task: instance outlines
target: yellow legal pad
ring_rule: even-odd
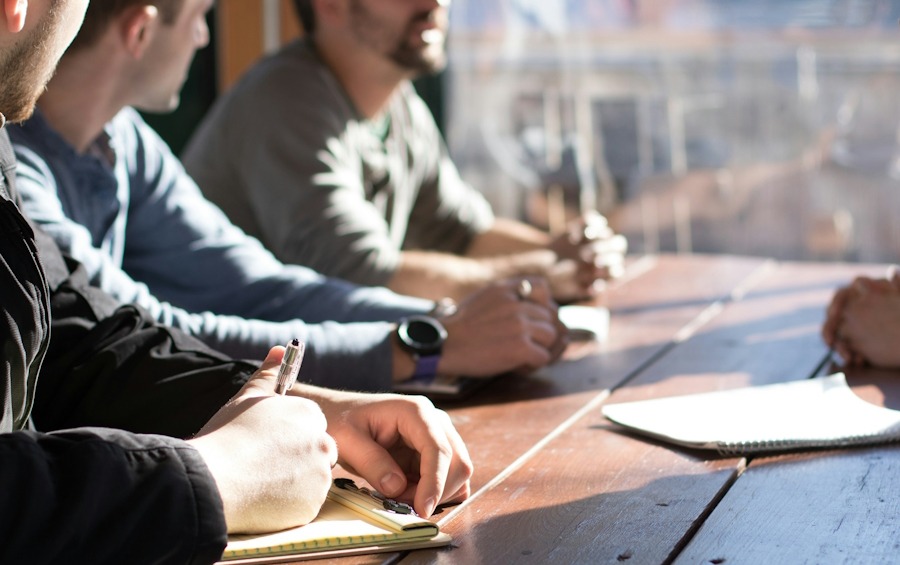
[[[333,485],[318,516],[307,525],[274,533],[230,536],[222,560],[234,565],[241,563],[273,563],[306,559],[413,549],[446,545],[452,541],[449,535],[441,532],[437,524],[412,514],[403,514],[384,509],[377,499],[356,490],[349,490]]]

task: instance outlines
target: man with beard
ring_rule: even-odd
[[[273,393],[282,350],[274,347],[253,377],[255,366],[225,358],[184,335],[154,323],[145,312],[131,306],[117,308],[115,300],[87,284],[80,265],[61,254],[54,242],[25,218],[16,204],[15,161],[6,131],[6,120],[25,120],[84,16],[88,0],[0,0],[0,294],[0,540],[0,563],[210,563],[220,558],[227,532],[270,531],[304,523],[314,518],[327,492],[339,446],[342,465],[359,471],[371,484],[395,483],[384,490],[413,501],[418,511],[429,514],[440,501],[465,498],[472,465],[448,417],[422,399],[330,391],[297,384],[286,396]],[[46,396],[58,399],[56,409],[43,420],[70,424],[70,428],[44,424],[42,432],[35,431],[30,412]]]
[[[280,262],[257,241],[232,224],[219,209],[205,199],[163,140],[143,121],[136,109],[163,112],[177,108],[181,86],[195,51],[209,42],[206,18],[212,0],[119,0],[91,4],[82,29],[66,52],[32,119],[9,130],[19,161],[17,177],[26,213],[86,268],[91,281],[123,303],[134,303],[147,309],[156,320],[194,335],[231,357],[255,359],[264,356],[270,345],[298,338],[306,343],[303,379],[314,384],[351,390],[390,391],[396,382],[437,374],[485,377],[509,371],[527,372],[556,360],[565,345],[565,337],[547,286],[535,280],[528,301],[519,299],[517,279],[480,288],[454,309],[436,309],[433,301],[399,295],[382,288],[363,287],[320,275],[307,267]]]
[[[566,234],[555,238],[521,222],[495,217],[481,194],[461,181],[427,107],[415,93],[409,79],[444,67],[448,0],[294,0],[306,36],[259,63],[214,107],[187,147],[182,160],[207,197],[218,204],[234,222],[259,239],[283,261],[307,265],[323,273],[368,285],[382,285],[401,293],[431,298],[460,297],[489,281],[515,275],[539,275],[549,279],[555,300],[564,302],[591,296],[603,280],[621,271],[625,240],[612,234],[603,217],[595,214],[575,221]]]

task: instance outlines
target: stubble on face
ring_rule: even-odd
[[[55,69],[58,55],[53,51],[65,2],[52,2],[48,12],[29,37],[16,45],[0,56],[0,112],[11,122],[25,121],[33,113],[35,104],[52,76]]]
[[[439,11],[424,11],[415,15],[406,23],[398,34],[394,25],[375,11],[364,5],[364,0],[350,0],[351,30],[356,38],[366,46],[383,54],[401,68],[419,75],[436,73],[446,66],[446,54],[444,46],[444,33],[446,29],[446,22],[437,22]],[[425,23],[438,23],[438,29],[428,32],[439,39],[431,43],[416,41],[415,29]]]

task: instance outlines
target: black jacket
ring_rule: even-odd
[[[113,300],[89,284],[78,264],[64,257],[51,239],[24,219],[17,206],[13,179],[14,159],[5,130],[0,130],[0,364],[0,392],[3,411],[0,417],[0,563],[208,563],[218,559],[227,539],[222,504],[213,480],[198,453],[179,438],[189,437],[245,382],[255,366],[232,361],[176,331],[155,324],[146,313],[135,307],[116,308]]]

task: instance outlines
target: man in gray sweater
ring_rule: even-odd
[[[19,212],[14,161],[5,123],[26,119],[61,53],[79,28],[88,0],[0,0],[0,351],[0,540],[0,563],[212,563],[220,558],[228,532],[270,531],[304,523],[314,518],[331,483],[331,469],[339,455],[344,468],[355,469],[388,495],[410,499],[420,513],[430,514],[438,502],[466,498],[472,464],[448,417],[420,398],[347,393],[298,384],[286,395],[274,394],[275,380],[282,352],[274,347],[253,378],[254,365],[227,359],[178,331],[154,323],[145,312],[132,306],[118,307],[111,297],[87,284],[83,269]],[[46,408],[47,400],[59,407],[45,412],[36,431],[31,409]]]
[[[261,240],[282,261],[306,265],[324,274],[367,285],[383,285],[399,293],[430,298],[461,297],[489,282],[511,276],[532,275],[548,278],[555,300],[565,302],[592,296],[605,279],[621,272],[626,240],[612,232],[598,213],[573,221],[568,232],[555,238],[522,222],[496,217],[481,194],[460,179],[429,110],[413,89],[409,79],[441,68],[445,61],[444,43],[449,1],[295,0],[305,36],[255,66],[217,102],[187,147],[182,160],[205,194],[244,230]]]
[[[138,303],[161,322],[197,336],[216,349],[238,358],[261,358],[272,344],[298,338],[307,344],[303,378],[317,385],[372,391],[392,390],[394,383],[429,374],[488,376],[514,370],[527,371],[550,363],[560,354],[565,338],[547,288],[535,280],[529,301],[522,301],[516,291],[519,281],[502,282],[483,288],[458,303],[456,310],[435,311],[434,301],[398,295],[384,288],[362,287],[322,275],[306,267],[282,262],[232,223],[204,197],[168,147],[131,106],[150,111],[169,111],[178,104],[178,93],[194,51],[208,42],[205,15],[212,3],[207,0],[183,0],[172,13],[147,0],[92,4],[82,29],[66,53],[31,119],[9,131],[19,159],[18,184],[27,214],[55,239],[61,248],[84,265],[92,282],[124,303]],[[349,251],[331,248],[328,252],[337,256]],[[429,335],[427,343],[416,336]]]

